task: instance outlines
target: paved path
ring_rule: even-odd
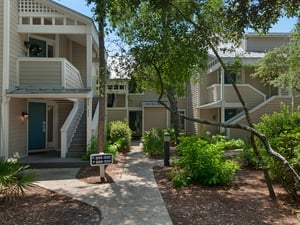
[[[41,179],[37,184],[42,187],[77,199],[99,208],[103,218],[100,225],[173,225],[159,191],[151,168],[155,165],[162,165],[162,161],[150,160],[144,157],[141,151],[141,145],[137,144],[131,147],[131,151],[128,154],[124,170],[121,177],[114,178],[115,183],[98,185],[90,184],[74,179],[79,168],[65,169],[38,169]]]

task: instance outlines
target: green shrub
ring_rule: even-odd
[[[164,144],[163,139],[164,135],[164,131],[161,129],[151,129],[150,131],[146,131],[144,135],[143,142],[143,152],[147,155],[151,157],[159,157],[163,156],[164,150],[163,152]]]
[[[37,177],[35,173],[31,172],[25,172],[25,170],[29,168],[29,165],[22,164],[18,162],[18,158],[19,157],[15,156],[14,157],[6,160],[4,158],[0,157],[0,193],[4,195],[4,199],[7,200],[13,199],[21,194],[23,195],[26,188],[29,187],[33,186],[33,182],[37,181]]]
[[[262,121],[256,126],[260,131],[265,134],[273,149],[283,155],[296,170],[299,174],[300,170],[300,141],[300,108],[295,109],[291,109],[283,104],[281,112],[277,112],[270,115],[266,115],[262,117]],[[297,192],[300,188],[295,183],[292,176],[290,174],[284,167],[280,161],[274,160],[274,158],[267,154],[263,148],[263,155],[269,169],[271,176],[276,182],[280,182],[289,194],[295,199],[297,198]]]
[[[82,156],[82,159],[85,160],[90,160],[90,155],[92,154],[96,154],[97,152],[97,140],[96,136],[92,136],[91,141],[88,147],[86,154]],[[111,153],[115,159],[116,156],[118,147],[117,144],[113,144],[105,143],[104,148],[104,152],[107,153]]]
[[[117,144],[118,148],[118,151],[123,151],[127,152],[130,150],[131,140],[131,135],[132,133],[126,121],[113,121],[109,123],[108,130],[107,134],[108,134],[107,138],[108,138],[109,143],[116,144]]]
[[[97,153],[97,140],[96,136],[92,136],[90,143],[87,150],[86,154],[82,156],[82,159],[85,160],[90,160],[90,155],[93,154]]]
[[[174,144],[176,143],[175,132],[173,128],[162,129],[158,128],[154,128],[149,131],[146,131],[143,138],[143,152],[147,155],[151,157],[162,157],[164,153],[164,136],[166,132],[169,133],[170,137],[170,144]],[[184,136],[183,132],[179,135]]]
[[[181,183],[186,184],[189,180],[198,182],[202,184],[207,185],[227,184],[233,179],[235,171],[239,168],[236,162],[224,159],[223,155],[225,151],[217,145],[208,143],[206,140],[202,140],[198,137],[193,136],[191,137],[180,138],[180,143],[177,147],[177,151],[180,152],[180,156],[175,164],[180,168],[178,172],[174,172],[175,176],[173,178],[176,184],[173,185],[177,185],[180,184],[180,179],[182,179]]]

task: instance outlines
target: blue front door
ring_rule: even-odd
[[[28,138],[29,150],[44,149],[45,149],[46,137],[46,104],[44,103],[40,103],[30,102],[29,105],[29,112],[28,127],[29,131]]]

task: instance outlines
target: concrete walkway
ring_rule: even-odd
[[[40,181],[36,182],[40,186],[58,193],[66,195],[94,206],[100,209],[102,217],[101,225],[163,225],[171,225],[172,223],[165,205],[157,186],[152,169],[153,165],[162,165],[163,161],[151,160],[144,157],[141,148],[141,144],[133,144],[131,150],[128,154],[124,170],[121,177],[113,177],[115,183],[107,184],[90,184],[77,180],[75,176],[79,169],[78,168],[58,169],[42,169],[36,170],[40,175]]]

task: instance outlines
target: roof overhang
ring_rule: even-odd
[[[93,93],[91,89],[62,89],[46,89],[40,88],[41,89],[20,88],[14,88],[6,90],[6,95],[7,97],[20,98],[37,98],[58,99],[79,98],[83,99],[86,98],[91,98],[93,97]]]
[[[196,108],[200,109],[207,109],[220,108],[222,104],[222,102],[220,99],[219,101],[215,101],[215,102],[199,106],[199,107]]]

